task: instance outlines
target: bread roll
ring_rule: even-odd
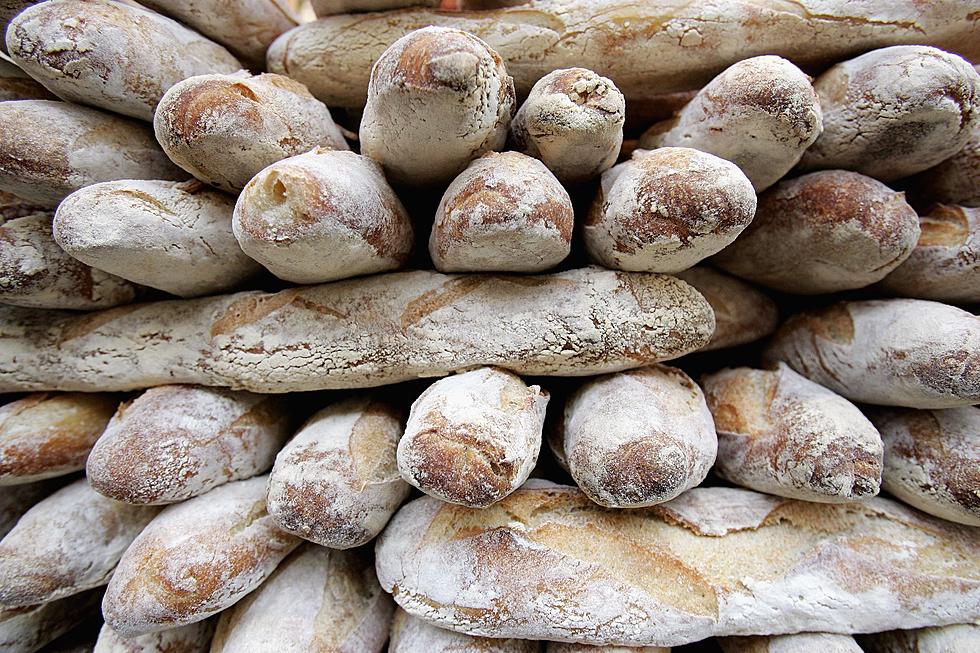
[[[63,475],[83,469],[90,451],[108,423],[118,403],[118,398],[111,395],[74,393],[62,394],[37,393],[0,406],[0,486],[24,484]]]
[[[975,624],[958,624],[941,627],[931,627],[908,630],[896,630],[859,637],[860,644],[866,653],[975,653],[980,645],[980,627]]]
[[[807,311],[791,317],[776,333],[765,353],[766,362],[784,361],[800,374],[853,401],[918,408],[947,408],[980,403],[980,318],[952,306],[920,300],[880,300],[870,301],[840,302],[823,309]]]
[[[641,137],[639,147],[649,149],[664,147],[689,147],[721,157],[734,163],[744,172],[758,192],[775,183],[793,168],[822,131],[822,117],[820,103],[807,75],[789,61],[777,56],[760,56],[746,59],[732,65],[712,80],[672,119],[653,126]]]
[[[509,123],[516,107],[513,82],[498,54],[477,37],[463,31],[438,27],[427,27],[410,33],[394,42],[377,60],[372,70],[367,100],[360,125],[361,153],[380,161],[390,179],[399,184],[434,186],[447,182],[461,172],[472,159],[488,151],[501,149],[505,143]]]
[[[209,620],[163,631],[129,638],[125,638],[116,633],[112,628],[104,624],[101,629],[93,653],[208,653],[211,648],[211,641],[216,620]]]
[[[37,605],[17,608],[0,608],[0,650],[4,653],[34,653],[63,634],[97,613],[102,590],[94,589],[70,597]]]
[[[428,653],[542,653],[539,642],[516,639],[504,639],[475,637],[436,627],[397,608],[392,626],[388,653],[416,653],[424,651]]]
[[[383,652],[394,606],[390,598],[379,586],[369,554],[364,551],[336,551],[306,544],[283,562],[273,575],[257,590],[221,615],[210,653],[305,653],[313,651],[336,653],[379,653]]]
[[[110,500],[92,490],[85,479],[81,479],[57,491],[28,510],[0,543],[0,606],[11,607],[31,606],[73,595],[106,584],[124,551],[158,511],[154,508],[129,505]]]
[[[366,395],[336,403],[316,413],[277,456],[269,484],[269,512],[280,528],[326,547],[344,549],[363,545],[376,537],[408,495],[411,488],[399,477],[396,459],[396,448],[403,431],[401,414],[391,406]]]
[[[171,163],[154,139],[151,130],[138,122],[69,103],[40,100],[0,102],[0,190],[11,193],[40,206],[54,208],[68,195],[78,189],[98,182],[120,179],[147,179],[178,180],[188,176]]]
[[[124,637],[148,634],[201,621],[233,605],[268,578],[282,559],[300,543],[299,539],[276,528],[266,509],[266,476],[226,484],[198,497],[166,508],[140,534],[124,554],[109,584],[103,602],[103,614],[108,625]]]
[[[259,266],[242,252],[232,232],[233,197],[209,190],[198,181],[182,182],[126,180],[96,184],[74,192],[59,205],[53,224],[54,237],[60,247],[78,260],[131,281],[183,297],[190,297],[232,290],[259,271]]]
[[[470,272],[491,271],[540,272],[558,265],[570,252],[575,213],[569,195],[552,173],[540,161],[517,152],[487,153],[475,160],[449,185],[438,206],[429,241],[429,251],[435,268],[444,272]]]
[[[773,371],[742,368],[728,369],[705,376],[702,382],[718,436],[718,455],[715,471],[718,475],[738,485],[775,495],[817,502],[840,503],[868,499],[878,494],[882,478],[882,437],[858,408],[843,398],[798,374],[781,362]]]
[[[976,121],[964,146],[956,153],[937,165],[917,175],[905,183],[913,200],[926,205],[935,202],[958,204],[969,207],[980,207],[980,121]]]
[[[402,507],[378,541],[376,565],[380,582],[406,611],[439,626],[475,635],[641,646],[674,646],[714,636],[751,633],[871,631],[976,620],[980,607],[980,550],[974,530],[940,521],[881,498],[841,506],[781,499],[749,491],[726,488],[694,488],[668,504],[627,511],[598,508],[576,489],[533,480],[501,503],[478,511],[424,497]]]
[[[52,479],[50,480],[4,487],[0,494],[0,538],[2,538],[9,532],[24,513],[59,486],[61,479]]]
[[[818,651],[822,653],[862,653],[862,649],[851,635],[819,633],[800,633],[790,635],[725,637],[718,639],[718,643],[723,653],[813,653]]]
[[[242,72],[235,74],[216,74],[191,77],[176,84],[163,95],[153,120],[156,137],[169,157],[179,166],[199,179],[236,194],[263,168],[280,160],[320,147],[345,150],[349,148],[326,106],[310,95],[305,86],[287,77],[270,74],[254,76]]]
[[[779,312],[776,303],[766,295],[745,282],[705,266],[697,266],[676,274],[678,278],[693,286],[710,303],[714,313],[716,327],[710,341],[700,351],[715,350],[754,342],[774,332],[779,322]]]
[[[185,78],[206,73],[231,73],[242,67],[239,61],[222,47],[174,21],[142,8],[106,0],[49,0],[26,9],[12,20],[6,35],[6,45],[14,62],[47,88],[64,100],[93,106],[148,121],[153,119],[154,109],[168,88]]]
[[[654,505],[674,498],[703,481],[715,460],[717,443],[714,426],[700,388],[680,369],[658,365],[593,379],[576,391],[566,402],[561,430],[563,454],[572,477],[590,499],[604,507],[631,508]]]
[[[37,99],[53,100],[57,98],[18,67],[4,59],[0,58],[0,101],[5,101]]]
[[[319,283],[355,276],[392,270],[401,266],[411,254],[413,243],[413,228],[409,217],[397,196],[386,181],[380,165],[371,159],[351,152],[319,149],[272,164],[258,173],[243,190],[235,207],[233,229],[241,247],[246,253],[282,279],[302,284]]]
[[[718,157],[691,149],[670,147],[656,150],[634,152],[632,159],[614,167],[602,175],[601,185],[585,222],[584,233],[586,247],[592,259],[607,267],[625,270],[673,273],[682,271],[726,247],[752,222],[756,207],[756,196],[751,183],[735,165]]]
[[[544,653],[671,653],[671,647],[665,647],[647,646],[641,647],[615,646],[594,646],[586,644],[581,644],[554,642],[549,642],[544,650]]]
[[[567,68],[550,72],[535,83],[511,123],[511,131],[516,147],[521,151],[540,160],[561,180],[571,183],[580,182],[596,177],[614,164],[622,147],[626,105],[623,95],[611,80],[584,68]]]
[[[170,504],[203,494],[224,483],[250,478],[269,470],[277,453],[291,433],[288,405],[279,398],[198,386],[171,385],[152,388],[119,408],[88,458],[87,475],[92,488],[108,497],[133,504]]]
[[[936,48],[917,45],[881,48],[840,63],[821,75],[814,83],[824,116],[824,132],[802,157],[801,165],[804,170],[839,168],[853,170],[888,182],[928,169],[955,154],[965,145],[973,129],[980,121],[980,76],[965,59]]]
[[[894,410],[876,409],[869,414],[881,433],[884,444],[883,487],[893,496],[923,511],[947,520],[980,527],[980,406],[965,406],[941,410]]]

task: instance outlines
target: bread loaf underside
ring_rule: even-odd
[[[185,383],[243,388],[258,392],[283,392],[377,386],[484,365],[498,365],[522,374],[576,376],[622,370],[676,357],[702,346],[710,337],[715,323],[711,307],[694,288],[672,277],[586,268],[545,276],[444,275],[422,270],[285,290],[274,294],[251,293],[134,305],[82,315],[0,307],[0,392],[31,390],[127,390],[171,383]]]

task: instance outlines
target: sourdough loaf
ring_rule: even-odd
[[[699,351],[707,351],[735,346],[753,342],[771,334],[778,327],[779,313],[776,303],[766,295],[749,284],[705,266],[697,266],[676,274],[678,278],[693,286],[710,304],[715,316],[715,330],[709,342]]]

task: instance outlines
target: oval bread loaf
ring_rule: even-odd
[[[906,182],[909,194],[913,201],[925,205],[935,202],[961,205],[969,207],[980,207],[980,121],[976,121],[966,143],[957,153],[935,166],[915,176]]]
[[[159,632],[127,638],[121,636],[105,623],[102,627],[92,653],[209,653],[216,620],[208,620]]]
[[[477,637],[455,632],[434,626],[397,608],[392,625],[388,653],[414,653],[422,651],[429,653],[541,653],[540,644],[535,641]]]
[[[0,651],[7,653],[33,653],[42,650],[44,646],[80,624],[98,614],[98,607],[102,592],[97,588],[69,597],[37,605],[17,608],[0,608]]]
[[[901,630],[895,630],[857,637],[865,653],[974,653],[980,645],[980,626],[973,624],[957,624],[948,626]]]
[[[813,653],[817,651],[824,653],[862,653],[862,649],[851,635],[820,633],[800,633],[788,635],[727,637],[718,638],[718,643],[723,653]]]
[[[779,323],[779,311],[775,302],[765,294],[745,282],[705,266],[697,266],[674,275],[695,288],[711,304],[715,317],[715,330],[709,342],[699,351],[707,351],[745,344],[756,341],[774,332]]]

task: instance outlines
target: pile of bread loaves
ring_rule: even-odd
[[[748,653],[976,653],[980,647],[980,127],[980,0],[528,0],[56,0],[2,1],[5,41],[0,67],[0,394],[0,653],[647,653],[665,651]]]

